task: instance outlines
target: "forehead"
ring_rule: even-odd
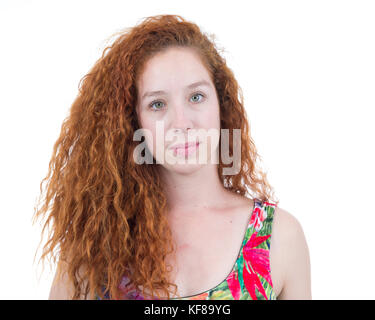
[[[198,54],[195,50],[188,48],[169,48],[167,50],[157,54],[151,58],[146,62],[144,67],[137,82],[137,86],[140,94],[147,90],[163,90],[169,88],[175,88],[187,85],[199,79],[210,81],[209,73]]]

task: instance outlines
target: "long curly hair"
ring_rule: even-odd
[[[165,213],[168,209],[167,200],[157,163],[138,165],[133,161],[133,151],[139,142],[133,141],[133,136],[139,125],[135,109],[137,102],[136,82],[144,67],[146,61],[154,55],[173,46],[191,48],[198,52],[215,85],[219,100],[221,123],[221,129],[241,129],[241,160],[239,174],[223,175],[223,168],[231,166],[220,162],[218,166],[218,174],[225,188],[242,196],[278,203],[264,173],[257,163],[259,156],[249,132],[249,125],[244,107],[242,92],[232,72],[228,67],[216,44],[214,35],[203,33],[197,25],[187,21],[178,15],[159,15],[146,18],[135,26],[122,30],[112,44],[104,49],[102,56],[81,80],[78,86],[79,92],[71,106],[69,115],[64,119],[59,137],[54,145],[47,175],[40,183],[41,198],[43,194],[43,183],[47,181],[44,201],[39,200],[34,212],[34,221],[41,217],[46,218],[42,231],[42,238],[48,226],[48,238],[39,261],[51,257],[55,263],[57,257],[67,265],[66,272],[75,289],[72,299],[87,298],[88,294],[104,299],[109,296],[113,299],[121,299],[125,293],[119,284],[125,275],[135,288],[139,286],[161,299],[160,291],[170,299],[170,286],[178,287],[169,280],[165,257],[176,249]],[[229,153],[233,154],[232,135],[230,130]]]

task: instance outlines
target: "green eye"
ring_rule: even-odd
[[[153,108],[154,105],[162,103],[161,101],[154,101],[156,102],[152,102],[150,105],[150,108],[153,109],[154,109],[156,108]],[[162,108],[156,107],[157,108],[155,109],[160,109]]]
[[[163,107],[159,107],[160,105],[161,104],[165,104],[161,101],[157,100],[156,101],[152,101],[149,105],[149,108],[153,110],[154,111],[158,111],[162,109],[163,109]],[[195,93],[192,97],[202,96],[202,99],[204,96],[204,95],[200,93]],[[196,100],[192,102],[199,102],[203,99],[200,100],[194,99]],[[158,104],[159,106],[157,106]]]
[[[191,97],[202,96],[203,98],[203,95],[199,93],[195,94]],[[199,101],[194,101],[197,102]]]

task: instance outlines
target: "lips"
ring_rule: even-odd
[[[189,142],[191,143],[180,144],[176,144],[169,148],[173,150],[174,157],[175,156],[189,156],[196,152],[197,148],[198,150],[199,142]]]
[[[186,149],[190,147],[198,146],[199,144],[199,142],[192,142],[188,143],[182,144],[177,144],[172,146],[171,149]]]

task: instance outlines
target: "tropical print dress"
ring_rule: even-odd
[[[272,227],[272,223],[276,206],[275,204],[257,199],[254,199],[254,206],[244,237],[241,248],[236,261],[230,273],[226,279],[213,288],[201,293],[191,296],[172,298],[169,300],[276,300],[276,295],[273,286],[270,270],[270,261],[269,256]],[[145,297],[137,290],[128,291],[124,289],[130,280],[124,276],[119,287],[127,292],[123,299],[130,300],[157,300],[157,298],[151,298]],[[100,300],[100,298],[97,294],[95,299]],[[104,298],[109,299],[108,293]]]

